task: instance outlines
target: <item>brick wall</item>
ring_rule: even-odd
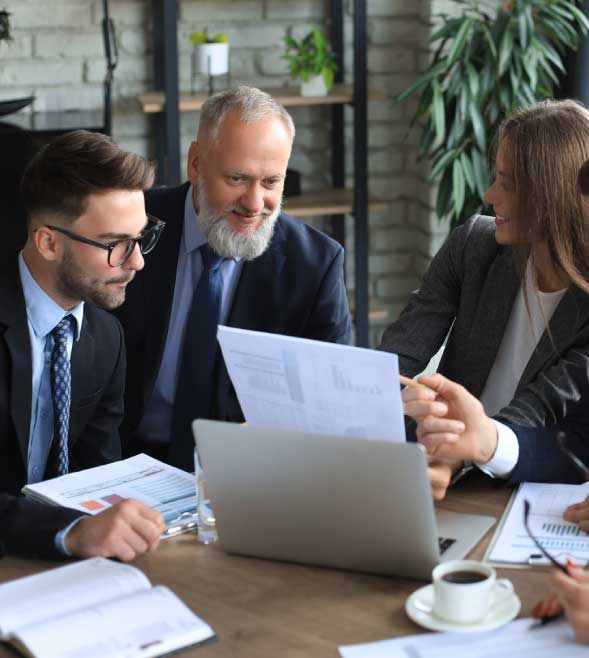
[[[391,319],[397,315],[447,230],[431,215],[432,191],[424,180],[425,168],[416,161],[417,132],[407,136],[408,123],[415,105],[396,106],[390,100],[369,104],[369,184],[371,193],[387,201],[386,210],[370,214],[370,291],[372,299],[389,309]],[[3,0],[0,5],[12,13],[14,42],[0,45],[0,99],[35,94],[37,110],[98,109],[102,107],[102,82],[105,71],[101,36],[102,2],[98,0]],[[291,24],[299,35],[305,32],[311,23],[323,21],[325,3],[321,0],[180,0],[178,33],[180,85],[182,90],[191,89],[189,33],[207,27],[212,32],[228,32],[231,44],[231,69],[234,82],[263,86],[280,85],[289,81],[285,64],[280,58],[284,30]],[[402,90],[427,63],[429,34],[435,13],[450,6],[442,0],[368,0],[368,85],[390,97]],[[145,0],[111,0],[111,13],[118,35],[120,63],[116,71],[114,94],[114,137],[126,148],[151,156],[150,120],[141,113],[136,96],[151,88],[150,3]],[[300,108],[291,110],[297,126],[297,138],[291,164],[302,172],[305,190],[329,185],[328,133],[329,111],[324,108]],[[184,113],[181,120],[182,158],[197,128],[198,113]],[[351,13],[352,1],[348,0],[346,20],[346,75],[350,80],[352,31]],[[372,325],[372,341],[376,343],[386,321]],[[352,113],[347,111],[348,135],[352,135]],[[354,166],[348,151],[348,173]],[[349,257],[348,274],[353,274]]]

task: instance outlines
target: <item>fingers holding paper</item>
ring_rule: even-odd
[[[68,552],[77,557],[115,557],[127,563],[143,553],[155,550],[159,543],[160,536],[165,528],[165,523],[160,513],[137,500],[128,499],[94,516],[82,518],[66,535],[64,542]]]
[[[428,388],[413,388],[403,390],[404,412],[417,420],[417,438],[426,448],[429,455],[448,460],[472,460],[481,464],[488,462],[495,452],[497,445],[497,431],[493,422],[485,413],[482,404],[463,387],[438,374],[427,377],[421,377],[417,380]]]
[[[582,531],[589,532],[589,496],[587,498],[579,503],[571,505],[564,510],[563,518],[568,521],[578,523]]]

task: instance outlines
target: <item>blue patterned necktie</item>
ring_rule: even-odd
[[[71,395],[71,377],[70,362],[67,352],[67,340],[70,333],[73,319],[71,315],[66,315],[51,332],[54,342],[51,358],[51,384],[54,418],[53,452],[55,461],[55,475],[63,475],[68,473],[69,467],[68,441]]]
[[[220,268],[223,258],[214,253],[207,243],[200,247],[203,267],[199,281],[194,293],[187,321],[174,403],[171,430],[170,463],[187,471],[194,471],[194,442],[190,423],[196,418],[210,418],[213,388],[213,377],[217,348],[216,337],[219,320],[222,294],[222,281]]]

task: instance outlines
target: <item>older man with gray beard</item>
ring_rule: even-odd
[[[203,105],[197,139],[191,145],[188,158],[188,182],[177,188],[159,188],[146,193],[146,210],[167,222],[152,267],[138,274],[124,306],[116,312],[125,329],[128,357],[125,422],[122,429],[123,449],[128,454],[145,452],[187,470],[193,470],[193,443],[190,427],[193,418],[207,418],[240,422],[244,418],[215,341],[217,324],[347,344],[352,333],[343,277],[343,250],[339,244],[313,228],[280,212],[284,180],[295,132],[290,114],[272,97],[256,88],[240,87],[214,95]]]

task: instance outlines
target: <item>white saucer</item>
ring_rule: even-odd
[[[418,589],[406,599],[405,608],[407,615],[416,623],[430,630],[454,632],[480,632],[495,629],[507,623],[516,617],[521,607],[521,601],[515,592],[500,604],[492,607],[488,614],[480,621],[466,624],[453,622],[441,619],[433,614],[432,609],[434,600],[433,585],[431,584]]]

